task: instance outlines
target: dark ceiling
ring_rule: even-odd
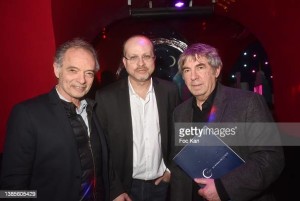
[[[102,70],[110,70],[116,72],[120,64],[120,60],[115,58],[121,58],[123,41],[128,37],[134,34],[144,34],[154,38],[176,38],[188,44],[199,42],[205,42],[217,47],[223,57],[225,66],[223,70],[225,77],[228,77],[232,67],[239,56],[240,52],[244,50],[247,46],[256,40],[256,37],[245,27],[237,21],[232,19],[226,15],[235,7],[239,0],[219,0],[216,4],[209,0],[193,0],[192,7],[188,7],[174,11],[174,0],[154,0],[150,1],[146,0],[131,0],[128,5],[128,0],[115,0],[119,3],[124,5],[119,8],[120,12],[114,13],[111,17],[112,21],[106,26],[104,26],[99,34],[96,42],[101,53],[100,62],[102,65]],[[122,12],[124,17],[115,17],[119,14],[120,16]],[[152,2],[152,8],[149,8],[149,2]],[[138,13],[138,15],[133,15],[133,13]],[[230,51],[227,50],[230,46]]]

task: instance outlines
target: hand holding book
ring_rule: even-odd
[[[218,137],[214,135],[202,135],[200,140],[198,140],[198,143],[190,143],[185,146],[173,159],[175,163],[189,175],[192,179],[199,178],[213,178],[211,179],[219,178],[235,168],[239,166],[244,163],[244,160],[236,153],[226,144]]]

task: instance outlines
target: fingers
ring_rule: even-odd
[[[159,177],[159,178],[155,180],[155,185],[159,185],[159,184],[163,178],[164,177]]]
[[[157,179],[155,181],[155,185],[158,185],[162,180],[166,182],[169,182],[170,181],[171,173],[169,171],[165,171],[163,175]]]
[[[207,179],[201,178],[197,178],[193,180],[198,184],[207,184]]]
[[[132,201],[130,197],[129,197],[127,193],[125,196],[125,201]]]

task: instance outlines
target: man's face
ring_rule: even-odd
[[[200,56],[196,58],[198,59],[194,59],[194,57],[188,56],[182,68],[182,76],[187,86],[190,91],[197,99],[198,100],[205,101],[214,89],[216,85],[216,79],[219,75],[220,71],[220,67],[216,68],[211,67],[208,62],[207,58]]]
[[[62,67],[56,66],[54,63],[54,72],[57,78],[58,78],[58,82],[57,89],[62,96],[68,100],[72,102],[78,102],[81,98],[87,94],[91,87],[94,79],[94,75],[96,70],[95,67],[95,61],[92,54],[88,51],[84,49],[80,48],[71,48],[66,51],[63,61]]]
[[[125,55],[123,55],[127,58],[123,58],[123,63],[125,67],[130,79],[137,82],[143,82],[149,80],[155,68],[155,58],[153,54],[153,47],[151,43],[146,39],[142,37],[135,37],[133,38],[128,40],[125,45],[124,49]]]

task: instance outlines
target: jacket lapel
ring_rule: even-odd
[[[120,110],[119,112],[120,118],[118,118],[123,120],[119,123],[123,125],[122,128],[124,128],[124,132],[122,136],[120,136],[120,140],[121,140],[128,145],[125,146],[129,147],[129,156],[133,156],[133,148],[132,144],[133,140],[133,134],[132,121],[131,114],[130,99],[129,95],[128,78],[126,78],[121,81],[120,85],[121,86],[115,90],[118,90],[117,94],[118,104],[120,104]]]
[[[164,121],[168,118],[167,117],[166,108],[164,107],[168,106],[168,104],[167,100],[169,100],[164,96],[166,96],[166,92],[160,86],[159,80],[158,80],[154,78],[152,80],[156,98],[158,111],[159,119],[160,128],[161,130],[165,130],[167,124],[168,123]]]
[[[56,119],[57,119],[58,125],[58,126],[62,128],[61,134],[66,136],[66,137],[74,139],[73,132],[73,131],[70,125],[69,120],[67,116],[64,108],[60,101],[60,99],[57,93],[55,88],[53,88],[49,94],[49,99],[52,110]]]
[[[221,122],[223,117],[223,115],[227,105],[227,99],[226,95],[224,91],[223,85],[222,85],[219,83],[218,83],[216,95],[215,97],[211,111],[210,118],[210,122]]]

